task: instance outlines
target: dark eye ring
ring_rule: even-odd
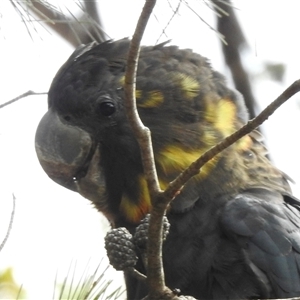
[[[109,116],[113,114],[116,110],[115,104],[111,101],[102,101],[104,102],[100,103],[99,108],[101,114],[108,117]]]

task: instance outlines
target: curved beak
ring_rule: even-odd
[[[94,153],[95,149],[91,136],[85,131],[80,128],[63,123],[57,114],[57,113],[50,109],[43,117],[40,122],[37,129],[35,139],[35,145],[37,156],[42,167],[49,177],[57,183],[73,191],[79,192],[75,180],[85,176],[90,161]]]

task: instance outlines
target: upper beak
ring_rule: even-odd
[[[63,123],[57,114],[57,113],[50,109],[43,117],[40,122],[37,129],[35,139],[35,146],[37,155],[41,165],[50,178],[59,184],[71,190],[79,192],[75,181],[80,173],[84,172],[88,168],[88,164],[93,154],[94,150],[93,143],[90,135],[85,131],[80,128]]]

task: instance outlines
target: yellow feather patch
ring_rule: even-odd
[[[135,94],[136,99],[140,99],[142,96],[142,91],[141,90],[137,90],[136,89]]]
[[[236,111],[237,109],[234,103],[228,99],[220,99],[217,103],[208,99],[205,114],[205,119],[212,124],[214,128],[218,130],[218,132],[222,133],[224,139],[225,138],[235,132],[237,128],[235,123],[236,119]],[[252,141],[249,136],[245,136],[239,140],[235,144],[236,150],[244,151],[249,149],[252,145]],[[211,140],[208,144],[212,146],[218,141],[214,140],[216,141]],[[204,141],[208,141],[209,136],[204,137]]]
[[[125,85],[125,76],[121,76],[119,80],[120,85],[123,86]]]
[[[166,176],[176,176],[178,175],[200,157],[200,156],[207,151],[204,149],[199,149],[191,151],[191,150],[172,145],[169,145],[162,150],[157,156],[157,161]],[[202,168],[198,178],[201,179],[207,176],[215,165],[218,160],[218,156],[216,156],[206,164]]]
[[[159,179],[159,183],[161,190],[163,190],[164,191],[167,187],[169,184],[169,182],[161,180],[162,179]]]
[[[139,190],[139,201],[136,203],[134,202],[129,198],[125,195],[123,195],[120,205],[120,211],[122,212],[126,219],[132,223],[139,223],[142,218],[150,211],[151,205],[150,195],[149,194],[147,184],[145,179],[144,176],[140,176],[138,180]]]
[[[137,90],[136,93],[136,98],[138,99],[137,106],[143,108],[153,108],[158,107],[162,104],[164,100],[164,96],[162,92],[157,90],[155,90],[147,92],[145,98],[144,98],[140,95],[142,94],[141,91]]]
[[[199,93],[200,89],[200,85],[198,81],[194,78],[183,73],[175,73],[174,76],[174,81],[178,84],[184,95],[187,99],[192,99],[196,97]]]
[[[236,143],[236,149],[239,151],[245,151],[251,148],[253,144],[252,140],[249,136],[245,136],[243,137],[239,140]]]
[[[231,134],[235,131],[236,109],[236,107],[234,103],[228,99],[221,99],[217,102],[208,100],[205,112],[205,120],[213,124],[216,129],[221,133],[223,134],[223,138]]]
[[[204,143],[205,143],[205,148],[204,146],[201,152],[201,154],[202,154],[208,150],[210,148],[214,146],[219,142],[219,138],[218,134],[215,130],[210,127],[205,127],[200,125],[203,132],[203,134],[201,137],[201,142]]]

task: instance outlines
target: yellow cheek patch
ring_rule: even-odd
[[[133,202],[130,198],[125,195],[123,195],[120,205],[120,210],[121,212],[129,222],[134,223],[139,223],[142,218],[150,211],[151,205],[151,201],[146,181],[144,177],[145,176],[140,176],[138,180],[139,195],[138,200],[139,200],[137,203]]]
[[[142,97],[142,91],[138,90],[136,90],[137,106],[141,108],[153,108],[158,107],[163,103],[164,99],[163,93],[161,91],[155,90],[144,93],[146,94],[145,97]]]
[[[188,99],[192,99],[196,97],[199,93],[200,89],[200,83],[194,78],[186,74],[182,73],[175,73],[174,76],[174,80],[180,88],[180,89],[183,93],[184,96]]]
[[[227,99],[221,99],[217,102],[208,100],[205,112],[205,120],[213,124],[214,128],[215,128],[224,135],[222,137],[226,137],[231,134],[235,131],[236,109],[235,104],[231,101]]]
[[[159,165],[164,173],[165,176],[177,176],[185,169],[198,159],[202,154],[206,152],[206,149],[201,150],[199,149],[191,151],[192,150],[187,150],[177,146],[169,145],[159,153],[156,158]],[[197,177],[202,179],[203,178],[210,174],[211,169],[215,166],[218,160],[218,156],[216,156],[206,164],[202,167],[201,172]],[[171,178],[172,180],[175,178]]]

